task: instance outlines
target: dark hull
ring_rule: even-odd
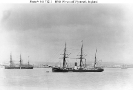
[[[52,68],[52,72],[101,72],[105,70],[101,68],[99,69],[91,69],[87,70],[81,69],[76,70],[74,69],[68,69],[56,68]]]
[[[21,69],[33,69],[33,67],[21,67]]]
[[[5,67],[5,69],[33,69],[33,67]]]
[[[5,67],[5,69],[20,69],[20,67]]]

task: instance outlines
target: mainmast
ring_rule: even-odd
[[[83,61],[82,62],[83,56],[83,40],[82,43],[81,50],[80,61],[80,69],[82,67]]]
[[[63,59],[63,68],[67,67],[66,66],[66,57],[67,59],[66,54],[66,42],[65,44],[64,52],[63,56],[64,54]]]
[[[97,58],[96,57],[97,50],[96,48],[95,58],[94,65],[94,69],[96,66],[96,65],[97,61],[96,63]]]

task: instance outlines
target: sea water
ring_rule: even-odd
[[[62,73],[64,72],[52,72],[51,68],[43,68],[25,69],[7,69],[1,68],[0,71],[0,90],[133,90],[133,69],[129,69],[111,68],[113,69],[106,68],[104,72],[68,72]]]

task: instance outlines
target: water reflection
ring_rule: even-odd
[[[43,69],[24,70],[2,70],[0,71],[4,74],[2,76],[2,73],[0,78],[1,82],[0,86],[1,90],[31,90],[29,89],[36,90],[82,90],[80,89],[87,90],[119,90],[117,89],[126,90],[133,90],[133,85],[132,87],[133,79],[133,75],[132,77],[133,72],[131,72],[133,69],[128,69],[124,70],[120,69],[105,69],[105,71],[104,72],[100,72],[94,73],[95,72],[83,73],[72,73],[74,72],[68,73],[53,73],[52,74],[51,69],[47,69],[41,68]],[[126,89],[127,88],[129,89]]]

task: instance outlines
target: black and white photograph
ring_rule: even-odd
[[[93,3],[89,3],[89,0],[54,0],[59,3],[46,2],[48,3],[39,3],[47,0],[36,0],[37,2],[35,4],[35,0],[29,0],[29,3],[0,3],[0,90],[133,90],[133,3],[98,3],[98,0],[95,1],[93,0]],[[58,2],[62,1],[62,3]]]

